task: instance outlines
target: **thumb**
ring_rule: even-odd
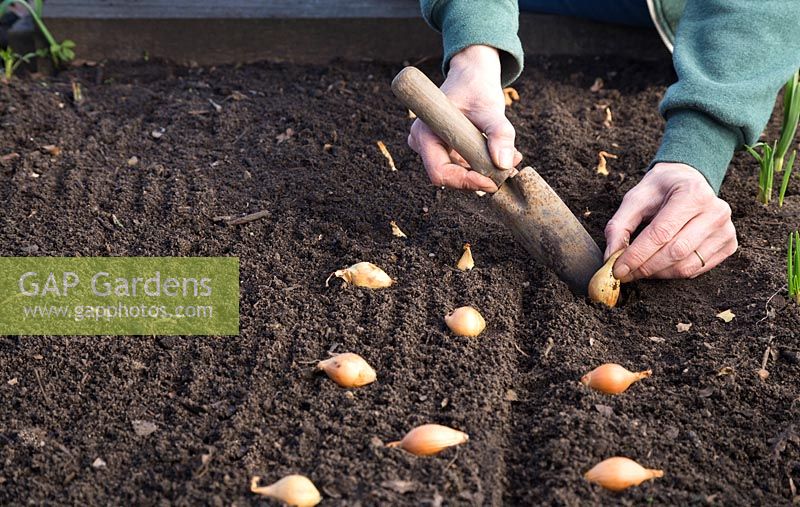
[[[493,163],[498,167],[502,169],[510,169],[514,167],[514,160],[517,152],[514,146],[515,138],[515,132],[514,128],[504,114],[500,113],[483,126],[479,125],[488,137],[488,147]]]

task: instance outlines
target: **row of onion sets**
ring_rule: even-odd
[[[433,456],[449,448],[467,443],[469,439],[468,434],[455,428],[437,424],[424,424],[412,429],[400,440],[386,444],[387,448],[397,448],[417,456]],[[617,456],[601,461],[584,474],[585,479],[612,491],[621,491],[651,479],[663,477],[663,471],[645,468],[634,460]],[[344,388],[360,388],[377,380],[377,372],[365,359],[356,353],[347,352],[335,355],[318,363],[316,368],[325,374],[334,382]],[[311,507],[320,502],[322,497],[310,479],[301,475],[289,475],[269,485],[259,486],[260,477],[252,477],[251,492],[279,500],[289,505],[299,507]],[[618,364],[608,363],[599,366],[581,377],[580,382],[587,387],[604,394],[615,395],[625,392],[633,383],[651,376],[652,370],[633,372]],[[380,267],[368,262],[361,262],[332,273],[325,285],[334,277],[341,278],[346,283],[369,289],[388,288],[396,282]],[[470,306],[462,306],[451,311],[443,317],[444,322],[454,335],[465,337],[478,337],[486,327],[486,321],[477,309]],[[602,288],[599,292],[605,299],[602,303],[612,306],[617,302],[619,281],[608,275],[616,255],[595,276]],[[475,267],[470,245],[465,243],[463,253],[457,264],[459,270],[468,271]]]

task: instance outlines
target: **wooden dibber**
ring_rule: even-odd
[[[395,95],[442,139],[468,162],[472,169],[491,179],[499,188],[490,198],[491,205],[498,213],[501,219],[512,231],[516,239],[534,258],[554,271],[576,293],[585,295],[589,281],[602,264],[602,253],[592,238],[566,205],[536,171],[527,166],[520,171],[499,169],[492,164],[484,136],[423,73],[414,67],[406,67],[393,79],[392,88]]]

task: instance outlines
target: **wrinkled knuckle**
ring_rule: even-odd
[[[730,219],[732,215],[732,210],[729,204],[725,201],[718,199],[718,211],[721,217],[726,221]]]
[[[630,248],[626,250],[624,255],[628,257],[627,261],[625,263],[632,268],[641,267],[647,260],[638,248]]]
[[[606,236],[616,233],[620,231],[621,231],[621,226],[616,222],[612,219],[606,225],[604,231]]]
[[[490,136],[494,138],[503,140],[514,141],[516,136],[515,129],[507,119],[503,116],[494,122],[487,130]]]
[[[693,250],[688,240],[681,238],[677,238],[671,245],[669,249],[669,257],[674,261],[678,261],[682,260],[686,258],[691,254]]]
[[[643,278],[648,278],[654,275],[656,271],[647,263],[640,266],[637,271]]]
[[[629,203],[637,200],[639,196],[639,192],[636,187],[627,192],[623,197],[622,203]]]
[[[648,238],[650,241],[657,245],[664,245],[672,239],[673,235],[673,228],[667,224],[653,223],[649,229]]]

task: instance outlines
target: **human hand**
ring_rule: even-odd
[[[489,152],[495,165],[502,169],[511,169],[521,161],[522,155],[514,148],[515,132],[513,127],[505,116],[505,104],[501,81],[499,52],[490,46],[473,45],[452,56],[448,75],[441,89],[453,104],[466,115],[479,130],[487,135]],[[425,123],[418,119],[413,123],[408,140],[409,146],[421,156],[428,175],[433,184],[468,190],[496,191],[497,187],[492,180],[474,171],[468,171],[469,165],[462,157],[431,131]]]
[[[717,196],[702,174],[690,166],[678,163],[657,163],[625,196],[621,205],[605,228],[607,244],[605,258],[629,244],[632,232],[645,220],[652,219],[614,264],[614,276],[625,283],[642,278],[693,278],[713,268],[737,250],[738,246],[735,228],[731,220],[731,207]]]

